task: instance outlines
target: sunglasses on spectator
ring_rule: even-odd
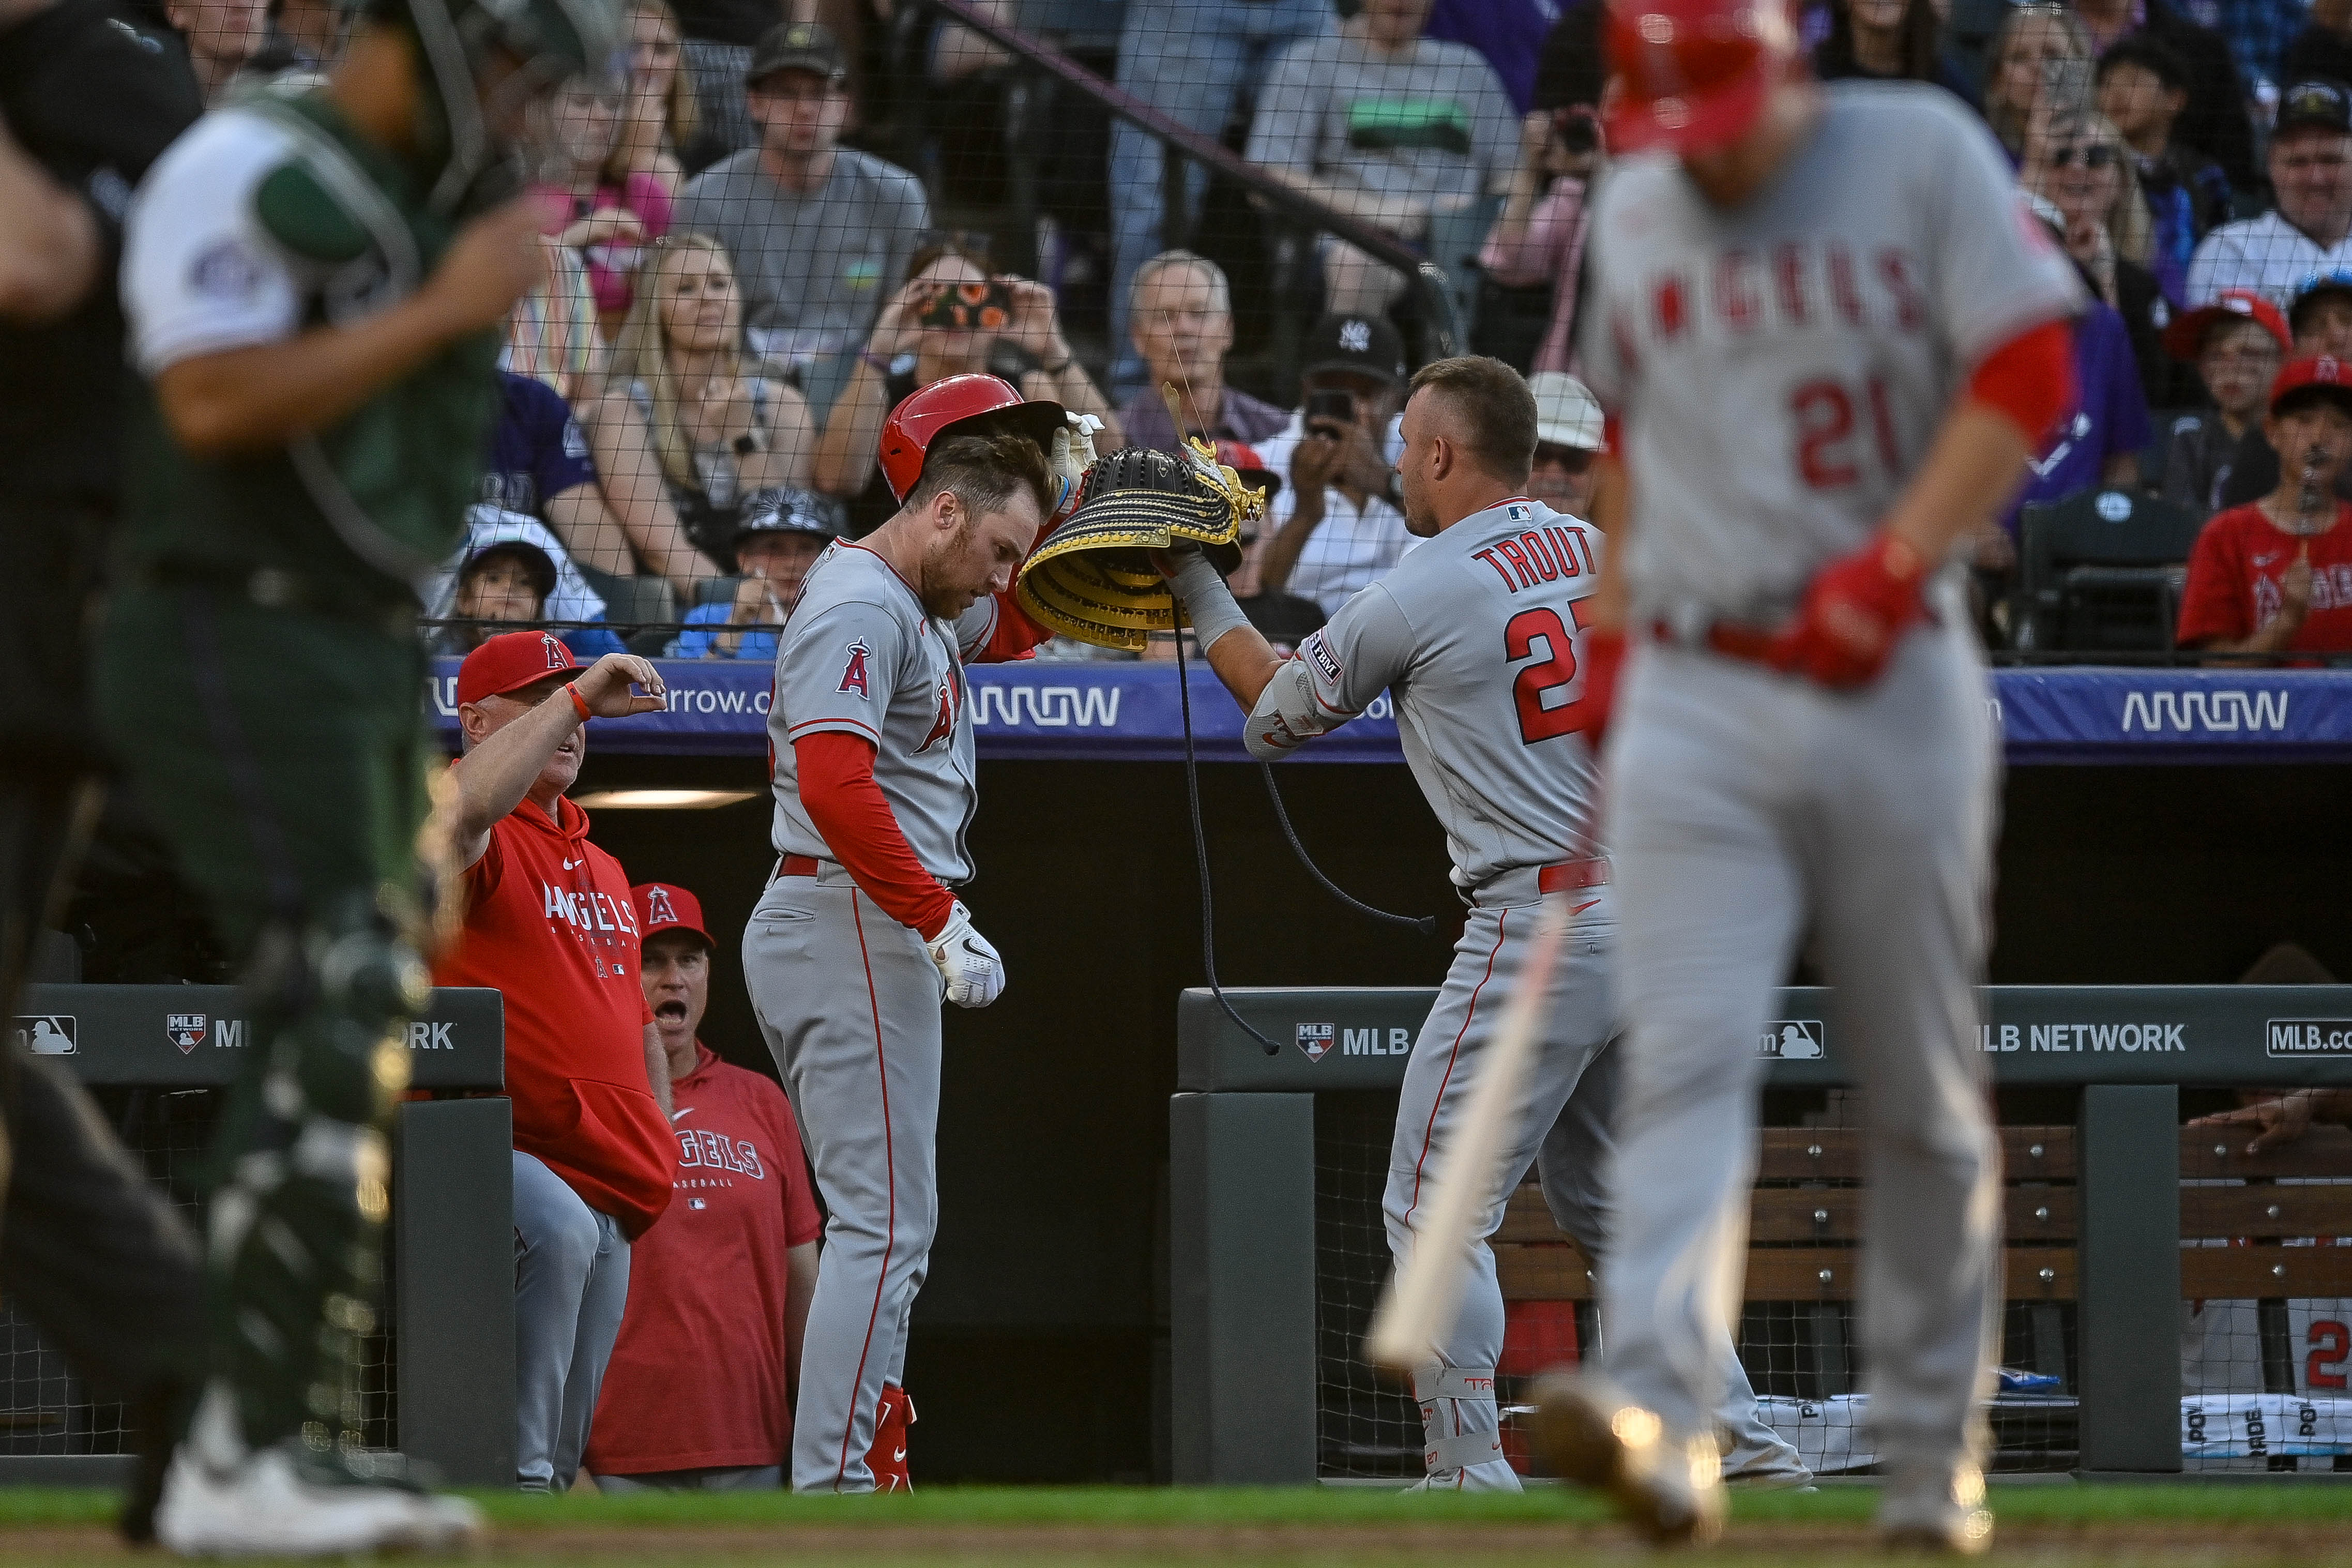
[[[1596,455],[1593,451],[1550,443],[1539,443],[1535,455],[1538,464],[1557,464],[1571,476],[1580,476],[1589,469]]]
[[[2050,163],[2054,168],[2067,168],[2079,159],[2086,170],[2105,169],[2116,161],[2119,152],[2114,145],[2102,142],[2059,146],[2050,153]]]

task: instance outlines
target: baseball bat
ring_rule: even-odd
[[[1392,1274],[1374,1313],[1365,1343],[1365,1355],[1372,1364],[1402,1375],[1427,1362],[1459,1311],[1473,1223],[1493,1200],[1499,1174],[1496,1164],[1524,1108],[1521,1092],[1547,1010],[1550,976],[1571,920],[1566,894],[1546,895],[1522,969],[1450,1146],[1443,1152],[1430,1198],[1403,1261]]]

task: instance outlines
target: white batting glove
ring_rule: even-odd
[[[1001,995],[1006,985],[1005,967],[996,949],[973,928],[968,909],[958,900],[947,925],[927,947],[944,981],[946,999],[958,1006],[971,1009],[986,1007]]]
[[[1103,428],[1103,423],[1097,415],[1069,413],[1066,424],[1054,433],[1048,466],[1056,482],[1057,503],[1051,521],[1056,525],[1074,509],[1085,475],[1097,460],[1093,442],[1094,432]]]

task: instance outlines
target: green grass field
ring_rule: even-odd
[[[1621,1562],[1648,1555],[1587,1496],[1547,1487],[1516,1497],[1408,1497],[1378,1490],[934,1488],[906,1497],[850,1500],[766,1494],[528,1499],[506,1493],[477,1493],[495,1524],[485,1560],[645,1565],[840,1563],[866,1568],[1094,1568],[1378,1564],[1429,1563],[1440,1568],[1528,1568],[1600,1557]],[[1995,1562],[2075,1564],[2352,1566],[2352,1483],[2257,1478],[2248,1482],[1996,1485],[1991,1501],[2001,1521]],[[1871,1488],[1833,1484],[1811,1495],[1740,1495],[1725,1544],[1705,1560],[1722,1568],[1871,1560]],[[85,1563],[120,1554],[108,1528],[113,1500],[102,1491],[0,1491],[0,1568]]]

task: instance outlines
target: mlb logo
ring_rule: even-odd
[[[15,1028],[20,1045],[30,1054],[39,1056],[59,1056],[78,1053],[76,1019],[68,1015],[43,1015],[16,1018]]]
[[[1825,1028],[1822,1020],[1774,1020],[1766,1024],[1762,1032],[1760,1055],[1772,1060],[1819,1060],[1824,1056]]]
[[[208,1030],[208,1016],[202,1014],[168,1014],[166,1021],[166,1035],[184,1056],[205,1040]]]
[[[1296,1043],[1312,1062],[1318,1063],[1333,1048],[1336,1037],[1336,1026],[1328,1022],[1318,1023],[1299,1023],[1296,1029]]]

